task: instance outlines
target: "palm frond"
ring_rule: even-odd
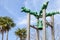
[[[22,13],[23,12],[29,13],[37,18],[38,18],[38,13],[30,10],[31,9],[28,9],[24,7],[20,8],[22,9]]]
[[[44,3],[39,13],[39,14],[40,19],[43,11],[43,9],[47,9],[47,8],[49,1],[47,1],[45,5]]]
[[[21,10],[21,12],[24,12],[29,13],[30,11],[31,10],[24,7],[22,7]]]
[[[24,28],[20,29],[19,27],[18,30],[15,31],[15,35],[19,37],[19,38],[23,38],[21,37],[26,38],[27,34],[26,35],[27,30]]]
[[[59,12],[54,12],[50,13],[46,13],[46,17],[48,16],[57,15],[55,14],[60,14]]]
[[[3,30],[6,31],[7,30],[8,32],[11,28],[12,27],[16,26],[15,25],[15,24],[11,18],[6,16],[2,17],[0,17],[0,25],[2,25]]]
[[[47,9],[47,8],[49,1],[47,1],[46,4],[43,4],[42,9]]]
[[[39,13],[30,11],[30,14],[36,17],[37,18],[38,18],[38,14]]]

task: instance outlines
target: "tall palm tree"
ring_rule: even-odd
[[[2,35],[2,40],[3,40],[5,30],[4,29],[4,20],[1,16],[0,19],[0,31]]]
[[[3,19],[2,25],[3,23],[2,27],[3,29],[6,33],[6,40],[8,40],[8,33],[11,28],[15,26],[15,24],[11,18],[9,17],[0,17],[1,18]]]
[[[21,40],[26,40],[26,35],[27,37],[26,30],[25,28],[20,29],[19,27],[18,30],[15,31],[16,37],[17,35],[20,39]]]
[[[6,40],[8,40],[8,34],[9,30],[15,26],[15,24],[11,18],[9,17],[4,17],[2,18],[6,21],[3,22],[5,22],[5,26],[6,34]]]

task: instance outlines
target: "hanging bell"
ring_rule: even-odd
[[[43,25],[42,20],[39,20],[37,23],[37,28],[41,30],[43,29]]]

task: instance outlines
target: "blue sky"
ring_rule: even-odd
[[[11,17],[16,24],[15,28],[13,28],[9,31],[9,40],[16,40],[16,36],[15,36],[15,33],[14,33],[15,31],[19,27],[19,28],[22,28],[27,26],[27,21],[26,20],[27,19],[27,14],[23,12],[23,13],[21,12],[21,8],[23,6],[27,7],[27,8],[31,9],[32,11],[36,11],[39,12],[41,10],[41,7],[42,7],[43,3],[45,3],[46,1],[50,1],[47,9],[46,12],[53,12],[53,11],[59,11],[60,12],[60,0],[0,0],[0,16],[8,16]],[[56,37],[56,40],[58,40],[60,36],[60,33],[57,32],[60,30],[59,28],[60,28],[59,26],[60,26],[60,21],[59,21],[60,15],[56,15],[54,17],[55,18],[55,21],[54,21],[55,22],[55,34],[56,36],[55,37]],[[33,39],[32,38],[35,37],[35,30],[31,28],[31,34],[32,34],[31,36],[31,40],[35,40],[35,38]],[[37,24],[35,22],[36,21],[36,18],[35,17],[31,15],[31,24]],[[51,32],[50,29],[52,29],[49,27],[47,28],[48,31],[47,31],[47,34],[48,36],[51,36],[51,34],[49,32]],[[5,37],[6,35],[4,34],[4,40],[6,40],[6,37]],[[48,17],[47,20],[50,21],[50,18]],[[0,34],[0,40],[1,40],[1,34]],[[48,37],[51,40],[51,38],[50,37]],[[56,28],[57,28],[57,31]],[[57,37],[58,34],[58,37]],[[58,27],[57,26],[58,26]],[[42,32],[42,31],[41,31]],[[34,34],[34,35],[33,34]],[[41,34],[40,34],[41,35]],[[33,36],[32,36],[33,35]]]

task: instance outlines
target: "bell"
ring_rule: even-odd
[[[37,28],[41,30],[43,29],[43,25],[42,20],[39,20],[37,23]]]

